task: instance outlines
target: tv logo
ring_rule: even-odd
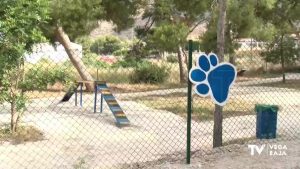
[[[267,155],[274,156],[286,156],[287,154],[287,146],[282,144],[267,144],[269,145],[264,144],[260,146],[256,145],[250,145],[252,144],[248,145],[249,150],[250,148],[250,153],[252,157],[255,153],[255,150],[259,156],[265,149]]]
[[[253,156],[255,153],[255,149],[256,151],[256,152],[260,155],[264,149],[266,145],[261,145],[260,147],[256,145],[248,145],[248,148],[250,148],[250,154]]]

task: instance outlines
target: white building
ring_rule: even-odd
[[[48,43],[38,43],[40,44],[35,44],[33,47],[32,53],[28,54],[25,54],[25,61],[26,61],[33,64],[37,63],[40,60],[44,58],[45,59],[47,59],[56,63],[63,62],[69,59],[69,58],[63,46],[60,44],[55,45],[55,46]],[[82,58],[82,46],[74,43],[71,44],[73,50],[77,52],[78,52],[78,56]]]

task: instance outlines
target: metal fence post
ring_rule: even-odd
[[[190,164],[191,154],[191,123],[192,105],[192,85],[189,79],[188,80],[188,90],[187,107],[187,146],[186,163],[189,164]],[[193,45],[193,41],[191,40],[189,40],[188,47],[189,50],[188,55],[188,72],[189,72],[192,66],[192,59]]]
[[[77,106],[77,98],[78,86],[76,86],[75,93],[75,106]]]
[[[101,93],[100,107],[100,113],[104,112],[103,111],[103,94]]]
[[[83,91],[83,83],[81,83],[80,86],[80,105],[82,108],[83,104],[83,99],[82,101],[83,97],[82,99]]]
[[[95,89],[94,94],[94,113],[96,113],[97,103],[97,97],[98,89],[98,85],[96,81],[94,84],[95,86],[95,87],[94,91]],[[98,71],[98,70],[97,69],[97,71]]]

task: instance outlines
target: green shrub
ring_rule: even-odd
[[[117,68],[121,67],[124,68],[135,67],[137,65],[136,61],[131,60],[129,61],[125,60],[121,60],[117,62],[112,65],[112,67]]]
[[[112,67],[116,68],[120,67],[125,68],[129,68],[136,67],[143,64],[149,63],[149,62],[144,60],[131,58],[125,58],[124,60],[120,60],[112,65]]]
[[[129,48],[127,47],[122,47],[121,49],[117,50],[112,53],[114,56],[126,56],[128,54],[129,50]]]
[[[131,68],[106,68],[102,69],[98,69],[98,71],[94,69],[95,70],[90,71],[92,76],[95,79],[102,81],[106,81],[110,83],[130,83],[130,78],[133,71],[133,69]]]
[[[112,54],[117,51],[121,49],[122,49],[122,41],[118,38],[114,36],[105,36],[107,37],[102,37],[94,41],[90,48],[91,52],[98,54],[103,54],[107,55],[108,54]]]
[[[100,56],[96,55],[98,54],[93,53],[89,53],[83,56],[83,60],[84,64],[90,67],[96,68],[97,69],[104,68],[108,68],[110,65],[109,64],[99,60]]]
[[[282,40],[282,44],[277,42],[280,42],[280,37],[276,37],[274,42],[270,43],[267,47],[267,50],[263,52],[262,53],[263,58],[264,56],[265,61],[270,62],[275,64],[280,63],[283,61],[286,64],[292,64],[296,62],[296,61],[300,59],[300,48],[298,47],[297,46],[296,42],[293,38],[289,37],[284,37]],[[281,56],[282,54],[283,58],[281,58]]]
[[[149,83],[153,84],[162,83],[166,81],[169,76],[169,69],[165,66],[159,66],[155,64],[147,62],[144,63],[136,67],[131,77],[131,82],[134,83]]]
[[[128,55],[130,48],[132,44],[132,41],[122,41],[121,44],[121,48],[117,50],[115,50],[112,54],[115,56],[119,56],[123,57]]]
[[[178,57],[175,55],[168,55],[167,58],[167,62],[174,63],[178,63]]]
[[[35,64],[34,66],[25,73],[25,78],[23,82],[21,84],[21,88],[24,90],[46,90],[48,85],[53,85],[57,82],[64,84],[68,84],[70,82],[75,80],[75,78],[73,74],[68,68],[61,66],[53,66],[41,64]]]
[[[93,43],[92,39],[89,37],[87,36],[83,36],[78,38],[74,41],[77,43],[81,45],[82,45],[83,53],[86,54],[91,52],[90,50],[91,46]]]

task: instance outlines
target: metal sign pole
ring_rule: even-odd
[[[187,146],[186,163],[189,164],[190,164],[191,154],[191,123],[192,105],[192,84],[190,80],[188,78],[188,91],[187,108]],[[189,73],[192,67],[192,58],[193,46],[193,42],[194,41],[190,40],[189,41],[188,50],[189,48],[188,57],[188,71]]]

